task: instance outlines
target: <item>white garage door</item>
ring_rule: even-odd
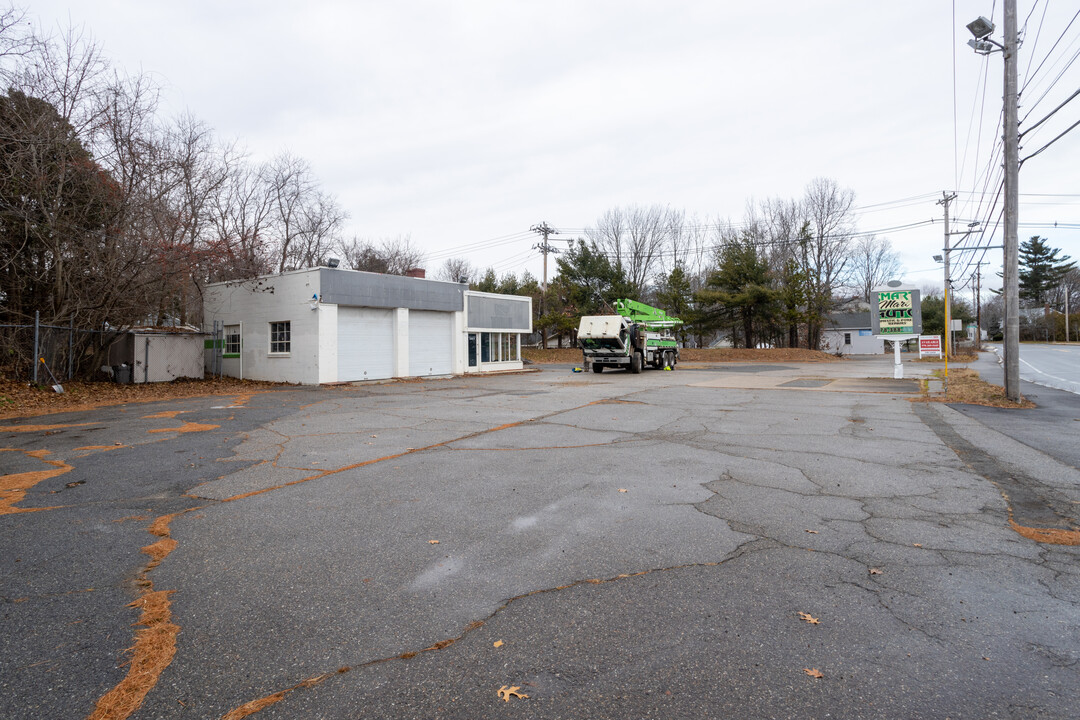
[[[393,310],[386,309],[338,307],[338,381],[349,381],[392,378],[394,374],[393,357]]]
[[[414,376],[449,375],[452,371],[452,314],[444,312],[422,311],[409,311],[409,375]]]

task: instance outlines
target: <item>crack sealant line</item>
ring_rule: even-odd
[[[257,490],[223,499],[221,502],[230,502],[245,499],[283,488],[305,483],[332,475],[421,452],[427,451],[486,434],[517,426],[530,421],[525,421],[506,424],[419,448],[408,449],[402,452],[347,465],[339,468],[322,471],[314,475],[274,486]]]
[[[651,574],[698,568],[717,567],[736,559],[753,550],[750,546],[763,541],[758,537],[741,545],[722,561],[690,563],[629,573],[624,573],[608,578],[593,578],[578,580],[564,585],[534,590],[506,599],[493,611],[482,620],[472,621],[456,636],[442,640],[422,649],[367,661],[353,666],[347,666],[306,679],[290,687],[244,704],[223,715],[220,720],[241,720],[277,703],[294,691],[316,686],[334,676],[396,660],[408,661],[424,653],[435,652],[449,647],[484,625],[516,602],[533,596],[559,592],[586,585],[602,585]]]
[[[180,627],[172,622],[170,596],[175,590],[154,590],[153,582],[148,576],[178,545],[171,535],[169,525],[176,517],[203,507],[197,506],[156,518],[146,530],[158,540],[140,549],[151,558],[139,574],[140,594],[129,606],[141,609],[139,620],[134,624],[143,626],[135,632],[135,643],[129,650],[128,673],[120,682],[99,699],[87,720],[124,720],[138,709],[147,695],[156,684],[162,672],[171,663],[176,651],[176,640]]]
[[[491,433],[549,419],[558,415],[591,406],[610,402],[610,400],[596,400],[583,405],[556,411],[525,420],[508,423],[418,448],[408,449],[402,452],[347,465],[339,468],[322,471],[314,475],[273,486],[225,498],[220,502],[231,502],[245,499],[273,491],[319,479],[343,472],[447,446],[454,443],[472,439]]]

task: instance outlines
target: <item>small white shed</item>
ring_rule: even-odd
[[[204,377],[204,344],[205,334],[193,328],[153,327],[135,327],[124,334],[109,347],[108,363],[118,381],[137,383],[156,382],[167,382],[180,378],[195,378],[200,379]]]

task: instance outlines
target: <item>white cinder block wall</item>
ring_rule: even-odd
[[[312,309],[312,297],[320,294],[318,270],[302,270],[274,276],[272,283],[255,280],[213,285],[206,289],[204,305],[207,322],[217,319],[233,324],[232,318],[243,321],[241,344],[243,377],[268,381],[313,384],[329,381],[323,378],[336,377],[336,368],[320,368],[320,357],[336,359],[336,311],[324,312],[327,308]],[[289,320],[291,324],[291,351],[286,355],[269,355],[269,323]],[[241,359],[225,359],[222,366],[226,375],[240,376]],[[330,344],[335,352],[324,352]]]

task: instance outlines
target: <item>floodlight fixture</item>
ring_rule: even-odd
[[[994,24],[983,16],[980,16],[966,26],[976,40],[984,40],[996,30]]]
[[[940,255],[934,255],[933,258],[936,262],[943,262],[943,256],[939,254]]]
[[[337,258],[331,257],[327,259],[327,267],[332,269],[334,268],[338,268],[340,260]]]

